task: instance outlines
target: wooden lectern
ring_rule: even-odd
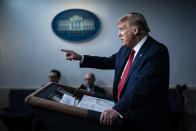
[[[59,103],[59,101],[63,96],[63,94],[75,94],[74,96],[80,99],[84,96],[83,95],[93,96],[106,99],[111,100],[111,97],[106,96],[92,92],[89,92],[85,90],[81,89],[79,90],[76,88],[54,83],[48,83],[30,95],[25,98],[25,102],[32,107],[33,110],[44,125],[49,131],[61,131],[65,130],[80,131],[78,130],[87,131],[117,131],[122,130],[123,123],[121,119],[117,119],[114,123],[113,126],[106,126],[100,125],[99,120],[101,114],[102,113],[91,110],[89,110],[82,108],[65,104]]]

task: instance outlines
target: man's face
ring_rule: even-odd
[[[59,79],[56,73],[54,72],[50,72],[49,76],[50,82],[58,83],[59,81]]]
[[[85,85],[88,86],[92,86],[93,85],[95,80],[94,79],[92,75],[90,74],[86,74],[85,77]]]
[[[128,47],[133,48],[134,45],[133,44],[134,34],[130,27],[128,26],[128,22],[120,22],[118,26],[119,30],[118,36],[122,41],[123,45]]]

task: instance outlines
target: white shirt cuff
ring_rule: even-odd
[[[123,117],[120,113],[115,110],[114,111],[121,117],[119,118],[123,118]]]
[[[84,60],[84,55],[81,54],[82,58],[81,61],[77,61],[81,64],[82,64]]]

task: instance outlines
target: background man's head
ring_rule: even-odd
[[[142,38],[150,32],[150,30],[145,19],[143,15],[138,13],[129,13],[120,18],[117,22],[119,30],[118,36],[119,36],[122,41],[123,45],[127,46],[128,47],[132,48],[137,44],[137,40]]]
[[[50,82],[58,83],[59,82],[61,77],[61,73],[57,70],[54,69],[50,71],[49,76]]]
[[[85,76],[85,85],[90,87],[93,86],[96,79],[95,80],[95,75],[92,73],[87,73]]]

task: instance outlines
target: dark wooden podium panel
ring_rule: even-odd
[[[114,123],[113,126],[106,126],[100,125],[99,120],[101,113],[96,111],[88,110],[81,108],[64,104],[57,102],[52,98],[57,97],[61,99],[63,95],[62,92],[64,93],[68,93],[73,94],[75,91],[75,97],[80,100],[83,96],[83,95],[87,95],[111,100],[110,99],[112,98],[103,95],[90,92],[81,89],[76,92],[77,89],[75,88],[53,83],[48,83],[46,86],[42,87],[27,97],[26,96],[25,102],[30,105],[36,114],[39,119],[49,131],[55,131],[70,130],[74,131],[79,130],[92,131],[117,131],[122,130],[123,123],[121,119],[117,119]]]
[[[120,126],[115,126],[115,125],[111,127],[104,126],[100,125],[98,121],[94,121],[87,118],[73,116],[71,115],[66,115],[61,113],[48,110],[41,109],[37,109],[33,108],[35,109],[37,114],[39,118],[47,129],[50,131],[65,131],[63,130],[72,131],[108,131],[119,131],[121,130]]]

